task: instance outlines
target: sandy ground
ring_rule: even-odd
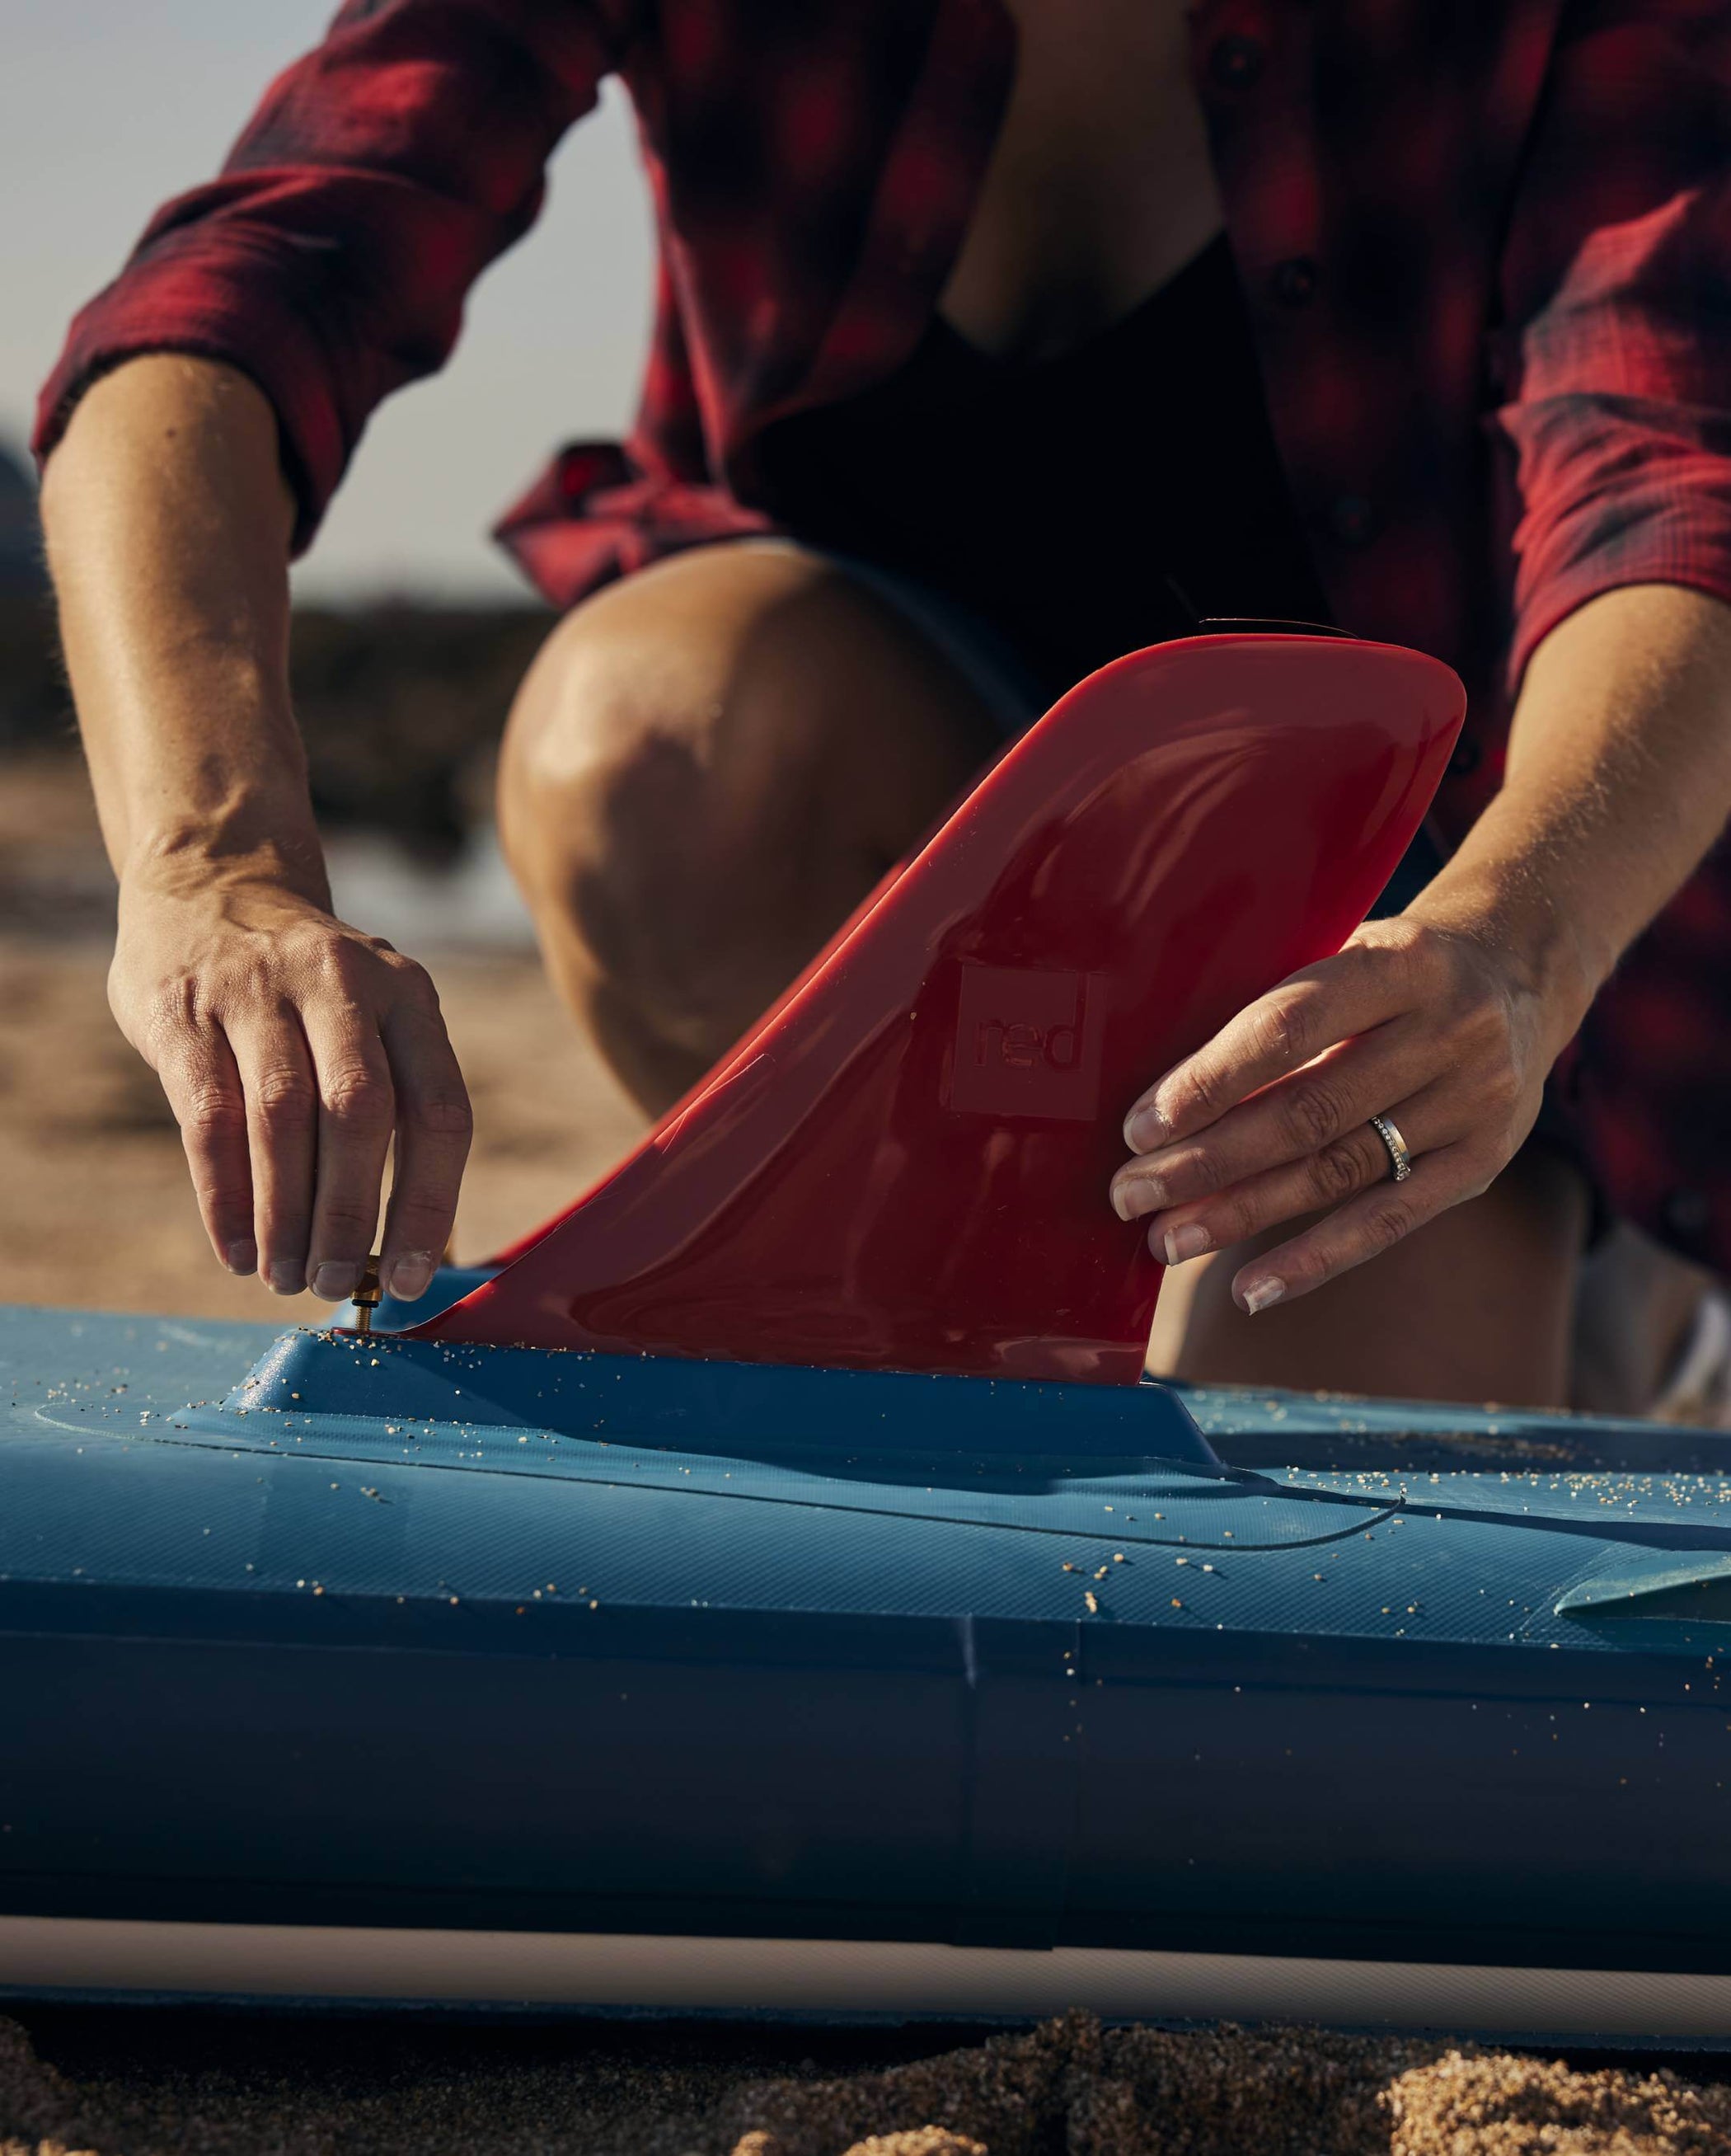
[[[1275,2031],[1104,2030],[1084,2015],[955,2047],[960,2030],[792,2030],[700,2024],[495,2026],[79,2014],[56,2010],[0,2024],[0,2156],[1709,2156],[1731,2147],[1731,2090],[1659,2068],[1568,2064],[1432,2043]]]
[[[619,2023],[483,2025],[389,2015],[360,2020],[21,2006],[0,2024],[0,2156],[1698,2156],[1731,2149],[1731,2091],[1639,2068],[1567,2066],[1502,2054],[1295,2034],[1105,2032],[1079,2017],[1032,2034]],[[316,1310],[223,1274],[203,1244],[175,1131],[155,1081],[116,1033],[104,998],[112,894],[80,771],[64,758],[0,765],[0,1300],[288,1321]],[[459,1256],[479,1259],[557,1209],[629,1144],[637,1118],[577,1043],[530,954],[509,948],[428,952],[476,1104],[477,1137],[457,1234]]]

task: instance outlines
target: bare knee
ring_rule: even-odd
[[[704,1034],[717,988],[716,956],[740,941],[745,921],[784,865],[772,799],[725,769],[717,726],[725,687],[706,678],[693,652],[612,595],[571,615],[551,639],[523,689],[508,728],[500,772],[500,826],[506,853],[559,969],[622,985],[673,1035]]]
[[[715,548],[673,560],[597,595],[561,624],[524,685],[507,732],[500,774],[500,834],[560,983],[588,1017],[601,997],[703,1064],[721,1052],[819,945],[961,781],[986,745],[983,719],[907,632],[832,567],[780,546]]]

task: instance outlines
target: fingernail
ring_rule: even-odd
[[[1194,1222],[1182,1224],[1167,1232],[1165,1237],[1165,1261],[1170,1265],[1177,1265],[1209,1250],[1211,1245],[1211,1240],[1207,1230],[1201,1224]]]
[[[235,1240],[228,1245],[224,1261],[229,1271],[239,1275],[250,1275],[255,1270],[257,1264],[257,1251],[254,1241],[250,1237]]]
[[[412,1252],[399,1256],[391,1266],[386,1285],[387,1293],[401,1301],[412,1301],[425,1292],[431,1281],[436,1266],[430,1253]]]
[[[1155,1177],[1138,1174],[1114,1185],[1112,1194],[1114,1205],[1120,1218],[1127,1222],[1151,1212],[1161,1209],[1168,1202],[1164,1184]]]
[[[313,1293],[320,1299],[334,1302],[346,1300],[359,1283],[361,1269],[352,1262],[330,1262],[320,1263],[313,1269],[310,1284]]]
[[[1132,1152],[1145,1152],[1163,1143],[1170,1134],[1170,1123],[1153,1103],[1145,1103],[1135,1109],[1127,1119],[1124,1129],[1124,1142]]]
[[[1247,1284],[1241,1293],[1242,1306],[1247,1315],[1252,1315],[1281,1300],[1285,1292],[1285,1283],[1276,1276],[1264,1275]]]
[[[271,1261],[266,1270],[265,1278],[271,1291],[284,1296],[302,1292],[306,1284],[305,1266],[286,1259],[278,1259]]]

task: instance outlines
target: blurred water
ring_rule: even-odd
[[[449,868],[430,869],[416,861],[392,840],[378,834],[356,832],[327,835],[326,851],[335,911],[346,923],[386,939],[410,956],[423,957],[435,952],[456,950],[532,951],[535,946],[532,928],[501,854],[491,825],[476,830],[459,860]]]
[[[525,953],[535,947],[532,930],[489,824],[474,830],[463,852],[450,866],[428,866],[385,833],[362,829],[327,830],[323,835],[335,910],[341,918],[418,957],[437,951]],[[82,767],[66,757],[0,766],[0,934],[63,940],[110,940],[115,931],[115,882],[99,838]]]

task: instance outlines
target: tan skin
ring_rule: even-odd
[[[120,881],[119,932],[109,993],[120,1029],[157,1072],[179,1124],[206,1227],[218,1256],[235,1272],[259,1271],[277,1291],[341,1297],[355,1286],[374,1234],[386,1156],[394,1140],[398,1160],[384,1247],[401,1291],[424,1283],[448,1235],[470,1130],[468,1100],[428,976],[388,947],[334,919],[287,689],[289,494],[280,474],[274,418],[259,393],[235,373],[201,362],[155,356],[128,362],[88,393],[45,474],[42,507],[69,667],[107,848]]]
[[[1419,902],[1265,998],[1137,1102],[1110,1200],[1175,1255],[1201,1234],[1205,1250],[1171,1276],[1154,1347],[1157,1366],[1194,1374],[1508,1400],[1559,1401],[1585,1200],[1573,1173],[1520,1147],[1546,1070],[1619,952],[1688,873],[1731,811],[1731,611],[1687,591],[1651,586],[1606,593],[1554,629],[1529,669],[1504,793]],[[212,362],[153,356],[125,364],[86,394],[48,470],[43,503],[73,680],[122,903],[110,995],[121,1027],[163,1078],[218,1256],[284,1290],[346,1294],[370,1245],[388,1145],[398,1157],[383,1244],[387,1285],[416,1293],[448,1234],[469,1131],[467,1100],[424,973],[330,914],[286,686],[288,498],[270,408],[248,382]],[[597,595],[559,625],[522,689],[502,759],[500,824],[556,982],[647,1111],[664,1106],[726,1048],[875,879],[975,775],[996,744],[992,721],[953,668],[868,589],[790,545],[755,543],[697,550]],[[943,306],[983,350],[1024,357],[1058,350],[1123,314],[1206,243],[1221,221],[1175,8],[1023,0],[1017,90]],[[1398,1193],[1365,1116],[1394,1111],[1421,1163]]]

